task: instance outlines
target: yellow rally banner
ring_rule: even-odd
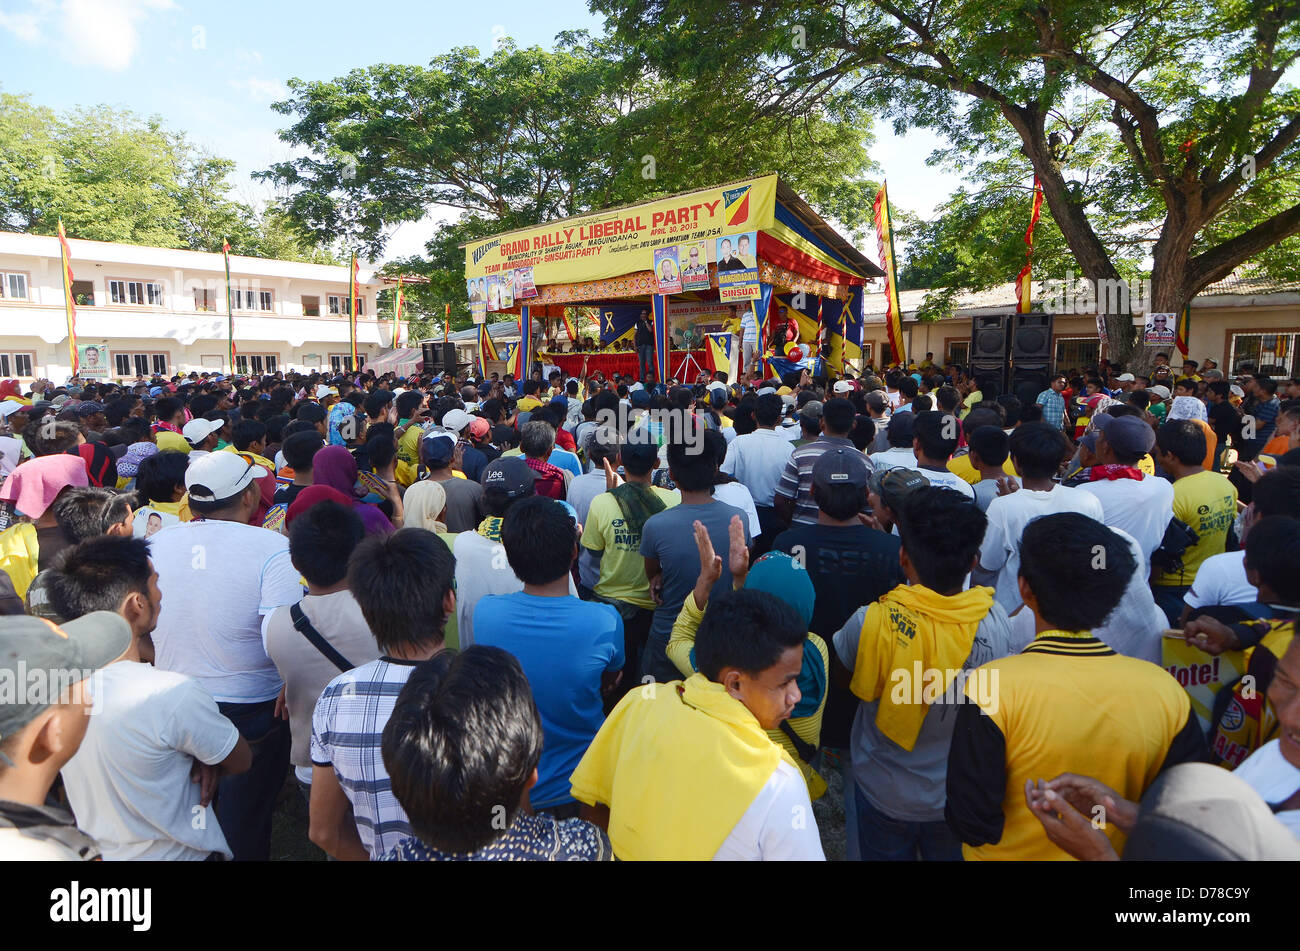
[[[536,285],[572,283],[604,279],[653,268],[653,248],[707,239],[706,248],[713,249],[715,239],[725,234],[759,231],[772,227],[775,219],[777,175],[745,180],[625,208],[576,217],[553,224],[511,232],[466,245],[466,279],[502,274],[518,268],[531,267]]]
[[[1212,656],[1185,642],[1183,638],[1166,635],[1162,639],[1162,665],[1185,689],[1203,730],[1208,732],[1215,696],[1224,685],[1234,683],[1246,670],[1247,661],[1243,651],[1229,651],[1217,656]]]

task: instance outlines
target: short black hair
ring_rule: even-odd
[[[992,426],[1003,429],[1006,417],[1004,409],[1000,404],[990,401],[984,401],[971,410],[961,421],[964,432],[969,433],[982,426]]]
[[[762,426],[774,426],[781,420],[784,409],[784,402],[781,397],[773,393],[758,396],[754,405],[754,415],[758,424]]]
[[[137,472],[136,483],[140,504],[145,507],[151,502],[172,502],[176,487],[185,488],[185,476],[188,460],[186,453],[173,450],[166,450],[151,455],[140,461]]]
[[[1057,473],[1062,458],[1069,445],[1063,433],[1053,426],[1043,422],[1025,422],[1015,429],[1009,440],[1009,453],[1021,475],[1026,478],[1039,479],[1050,478]]]
[[[927,411],[918,414],[914,423],[913,434],[915,440],[919,442],[922,452],[929,458],[946,462],[957,448],[961,431],[960,423],[954,415],[938,411]]]
[[[672,480],[681,489],[688,491],[704,491],[713,485],[717,463],[704,436],[704,432],[697,423],[689,422],[685,425],[691,428],[691,432],[683,433],[683,438],[669,442],[667,453],[668,464]],[[699,445],[701,451],[697,452],[691,450],[692,445]]]
[[[134,500],[132,495],[107,488],[90,486],[69,488],[59,494],[51,506],[58,525],[70,545],[105,534],[108,528],[126,519],[129,514]]]
[[[942,410],[951,413],[955,412],[960,401],[960,396],[956,388],[950,385],[944,384],[935,389],[934,393],[937,405]]]
[[[915,414],[909,411],[899,411],[892,414],[886,427],[886,438],[891,448],[912,448]]]
[[[365,449],[370,470],[377,472],[392,463],[397,458],[397,441],[390,435],[367,439]],[[385,426],[389,426],[392,424],[379,424]]]
[[[986,466],[1002,466],[1009,455],[1009,437],[1000,427],[989,425],[983,425],[973,430],[968,437],[968,442],[971,452],[978,455],[981,462]]]
[[[1261,580],[1287,605],[1300,605],[1300,574],[1294,567],[1300,560],[1300,519],[1280,516],[1267,516],[1252,525],[1246,539],[1245,548],[1245,568],[1258,572]]]
[[[296,472],[311,470],[315,453],[324,447],[324,439],[315,428],[289,434],[284,440],[281,448],[286,464]]]
[[[498,647],[474,645],[459,653],[445,651],[417,666],[398,696],[383,732],[382,755],[393,793],[404,810],[413,832],[423,843],[441,852],[464,854],[479,850],[500,836],[514,821],[524,792],[542,753],[543,727],[527,679],[517,659]]]
[[[421,528],[407,527],[386,535],[371,535],[358,545],[349,561],[348,585],[380,649],[386,651],[396,647],[443,642],[446,617],[442,603],[453,582],[455,562],[448,546],[433,533]]]
[[[396,397],[396,409],[399,420],[410,419],[424,400],[424,394],[416,390],[407,390]]]
[[[807,634],[802,618],[789,603],[768,592],[750,589],[728,591],[710,599],[696,634],[695,651],[698,671],[710,680],[717,682],[723,668],[735,668],[751,676],[774,666],[786,650],[804,644]]]
[[[296,409],[295,420],[308,422],[314,425],[325,421],[327,417],[327,412],[324,407],[318,403],[310,402],[299,403]]]
[[[95,611],[118,612],[123,602],[130,594],[137,593],[148,596],[148,584],[152,571],[149,560],[149,546],[144,538],[100,535],[65,549],[54,558],[47,584],[47,595],[56,614],[67,622]]]
[[[831,518],[842,521],[852,518],[862,509],[866,499],[866,492],[863,487],[848,484],[820,485],[813,483],[811,490],[812,499],[821,511]]]
[[[910,400],[916,396],[919,388],[918,384],[914,378],[909,375],[900,378],[897,384],[897,388],[902,395]]]
[[[565,575],[571,566],[564,553],[571,550],[576,541],[575,526],[567,510],[553,499],[543,496],[525,497],[508,509],[501,526],[500,538],[511,568],[519,579],[526,584],[547,584]]]
[[[859,414],[855,418],[854,426],[849,434],[849,438],[860,452],[866,452],[875,438],[876,432],[876,424],[869,415]]]
[[[321,587],[329,587],[342,581],[347,575],[349,558],[365,536],[363,523],[353,507],[326,500],[310,507],[295,519],[289,530],[289,548],[293,567],[311,584]]]
[[[232,427],[232,443],[239,452],[247,451],[253,442],[261,441],[265,443],[267,432],[266,424],[255,419],[242,419]]]
[[[937,592],[946,593],[960,587],[981,547],[987,526],[987,516],[967,498],[953,489],[942,486],[927,486],[915,489],[905,497],[898,513],[898,526],[902,544],[923,585]]]
[[[1020,399],[1013,394],[1002,394],[996,398],[996,402],[1004,409],[1003,425],[1007,428],[1012,428],[1021,421],[1023,404]]]
[[[1300,466],[1280,464],[1262,476],[1253,486],[1251,500],[1253,510],[1259,517],[1280,516],[1300,519]]]
[[[834,398],[823,403],[822,419],[826,432],[838,436],[846,436],[853,428],[856,412],[851,402],[843,398]]]
[[[1196,465],[1203,462],[1207,452],[1207,441],[1204,433],[1194,420],[1187,419],[1165,421],[1157,431],[1157,446],[1160,451],[1170,453],[1183,465]]]
[[[1138,566],[1128,543],[1101,522],[1079,513],[1063,512],[1039,517],[1027,523],[1020,542],[1020,574],[1037,600],[1040,616],[1055,628],[1071,632],[1090,630],[1104,623],[1120,602],[1131,578]]]

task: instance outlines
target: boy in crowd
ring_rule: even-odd
[[[956,416],[938,411],[929,411],[917,414],[913,430],[913,452],[917,461],[917,469],[923,473],[932,485],[950,488],[970,499],[974,500],[974,492],[969,482],[949,470],[948,464],[958,444],[961,433],[961,426]]]
[[[983,665],[965,684],[969,702],[959,705],[948,762],[946,818],[962,841],[965,860],[1041,860],[1067,857],[1047,836],[1034,814],[1024,806],[1026,783],[1055,777],[1085,761],[1091,773],[1127,799],[1138,800],[1161,771],[1179,763],[1207,758],[1206,742],[1185,690],[1159,666],[1118,654],[1090,633],[1119,605],[1129,578],[1139,568],[1127,542],[1100,522],[1077,512],[1047,514],[1028,523],[1021,538],[1018,583],[1021,599],[1034,616],[1036,637],[1020,654]],[[1124,836],[1111,824],[1104,831],[1119,852]],[[1099,551],[1104,558],[1104,569],[1097,568]]]
[[[728,591],[712,595],[696,636],[695,653],[699,672],[679,683],[645,685],[628,693],[607,719],[572,776],[573,797],[593,807],[597,823],[607,828],[615,855],[624,860],[820,860],[824,858],[806,784],[796,764],[764,731],[779,728],[801,698],[797,685],[807,630],[793,607],[766,591]]]
[[[380,657],[332,679],[316,704],[312,718],[310,753],[313,766],[310,811],[310,838],[333,858],[362,861],[379,857],[412,832],[405,814],[393,794],[383,762],[381,738],[400,689],[418,665],[444,650],[444,625],[457,606],[453,585],[454,559],[446,545],[430,531],[406,527],[388,535],[373,535],[358,545],[349,564],[348,586],[377,645]]]
[[[538,782],[544,731],[528,682],[518,661],[503,649],[477,645],[461,653],[444,652],[416,670],[401,691],[383,734],[383,756],[394,794],[409,819],[413,835],[394,846],[381,858],[396,861],[494,860],[503,861],[603,861],[613,858],[608,839],[598,827],[579,819],[560,820],[530,811],[530,791]]]
[[[1151,555],[1160,545],[1172,514],[1174,488],[1167,480],[1147,475],[1138,468],[1139,462],[1155,445],[1155,432],[1149,424],[1134,415],[1116,416],[1103,412],[1093,419],[1096,435],[1093,451],[1098,461],[1089,469],[1089,482],[1079,485],[1078,489],[1095,495],[1103,507],[1103,524],[1122,530],[1136,539],[1145,560],[1140,569],[1145,576]]]
[[[92,678],[93,715],[79,750],[62,770],[68,800],[82,829],[96,839],[106,860],[203,860],[233,857],[217,819],[195,822],[196,816],[205,815],[220,777],[244,773],[252,764],[252,748],[199,683],[188,676],[156,669],[141,659],[142,641],[147,643],[159,616],[161,597],[146,541],[134,537],[100,536],[61,552],[47,584],[51,604],[61,617],[72,620],[101,610],[122,616],[131,628],[131,643],[124,653]]]
[[[973,484],[975,504],[983,512],[987,512],[989,506],[998,495],[999,481],[1005,477],[1005,466],[1009,458],[1009,438],[1003,430],[994,425],[983,425],[973,429],[968,438],[969,451],[966,458],[979,480]]]
[[[303,489],[313,484],[313,460],[316,453],[324,447],[324,440],[316,430],[307,430],[293,433],[286,438],[281,449],[286,463],[293,471],[293,482],[289,485],[277,488],[273,498],[274,504],[290,505]]]
[[[977,559],[987,520],[979,510],[950,489],[931,486],[907,494],[900,513],[901,563],[907,581],[855,613],[834,636],[840,682],[846,682],[859,701],[852,729],[852,754],[859,847],[863,860],[960,860],[960,844],[944,820],[947,757],[963,680],[970,670],[1013,651],[1010,622],[988,587],[964,588],[965,580]],[[936,673],[946,693],[919,703],[923,688],[911,680]]]
[[[580,600],[570,593],[570,568],[580,549],[572,519],[559,503],[535,495],[512,506],[504,519],[500,536],[511,569],[523,584],[523,591],[481,598],[474,611],[475,643],[506,649],[518,659],[529,679],[544,727],[546,740],[531,801],[534,808],[552,810],[560,819],[576,816],[578,807],[571,797],[568,779],[603,721],[602,698],[616,687],[624,667],[623,620],[612,605]]]

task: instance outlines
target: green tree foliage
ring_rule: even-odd
[[[218,252],[226,239],[236,254],[329,262],[332,257],[296,230],[282,210],[272,206],[259,212],[231,198],[233,161],[206,154],[155,118],[142,118],[130,112],[101,107],[72,110],[63,114],[33,105],[27,97],[0,93],[0,229],[47,235],[55,234],[60,217],[69,236],[85,239]]]
[[[274,107],[294,121],[280,137],[308,154],[272,167],[262,177],[290,193],[285,206],[297,224],[321,241],[339,240],[377,258],[393,226],[443,208],[460,213],[429,242],[426,262],[400,262],[406,272],[427,275],[429,302],[454,301],[453,324],[467,326],[461,243],[506,230],[776,170],[828,216],[860,234],[870,215],[868,123],[859,111],[832,118],[816,110],[795,119],[767,117],[742,82],[718,78],[704,97],[689,78],[667,80],[645,59],[578,32],[560,34],[553,52],[504,44],[489,57],[465,47],[433,59],[428,67],[376,65],[327,82],[290,81],[291,99]]]
[[[1295,253],[1273,251],[1299,232],[1300,94],[1281,79],[1300,54],[1300,3],[1291,0],[1031,0],[992,5],[985,0],[866,0],[829,4],[814,0],[772,0],[759,4],[701,4],[684,0],[593,0],[593,8],[608,15],[616,40],[670,77],[693,77],[706,89],[719,75],[749,87],[767,115],[795,117],[817,107],[832,115],[855,108],[869,110],[903,128],[932,128],[953,146],[949,156],[968,168],[986,157],[1019,163],[1018,185],[1040,178],[1049,214],[1084,277],[1097,281],[1121,279],[1134,240],[1142,239],[1152,262],[1150,311],[1176,311],[1201,289],[1247,262],[1274,267]],[[987,197],[959,196],[952,211],[958,223],[982,203],[981,229],[998,227],[997,193]],[[1127,314],[1108,315],[1110,343],[1120,361],[1139,354]],[[1022,223],[1007,233],[1004,255],[1023,232]]]

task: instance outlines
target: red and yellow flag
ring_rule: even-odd
[[[231,289],[229,252],[230,248],[228,241],[223,240],[223,258],[225,274],[225,291],[227,307],[228,325],[228,354],[229,372],[234,375],[236,368],[236,349],[233,337],[233,311]]]
[[[444,320],[444,343],[449,342],[449,325],[450,303],[445,303]]]
[[[356,323],[357,313],[357,296],[356,289],[358,266],[355,252],[351,253],[349,296],[349,330],[351,361],[351,372],[357,372],[358,366],[357,327]]]
[[[1040,180],[1035,175],[1031,217],[1024,239],[1027,246],[1026,264],[1016,276],[1016,293],[1019,313],[1028,313],[1032,305],[1032,270],[1033,232],[1040,215],[1043,198]]]
[[[874,220],[882,269],[885,273],[887,310],[885,321],[894,362],[906,366],[906,358],[901,321],[901,313],[898,300],[896,267],[891,219],[888,206],[887,183],[883,183],[873,203]]]
[[[67,241],[63,223],[60,218],[58,225],[58,235],[60,243],[64,290],[65,305],[70,353],[71,372],[74,377],[79,371],[79,363],[75,325],[76,321],[76,310],[72,287],[74,280],[70,262],[70,249]]]
[[[1185,304],[1180,313],[1176,325],[1176,333],[1175,344],[1181,355],[1185,358],[1189,355],[1190,315],[1190,304]]]
[[[578,339],[576,330],[570,317],[568,308],[561,308],[561,316],[567,334],[572,342],[577,343]]]
[[[399,275],[395,296],[394,309],[393,324],[392,347],[397,348],[400,344],[400,336],[401,332],[400,321],[401,311],[404,297],[403,290],[403,277]]]

